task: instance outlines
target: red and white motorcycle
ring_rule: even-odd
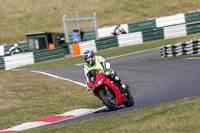
[[[125,91],[126,92],[122,94],[120,90],[120,89],[117,84],[116,84],[112,81],[106,76],[102,74],[101,75],[99,70],[98,69],[96,76],[97,77],[94,77],[90,78],[89,83],[89,88],[92,88],[94,94],[111,110],[116,110],[118,106],[122,104],[126,106],[127,107],[129,107],[134,105],[134,99],[129,90],[129,89]]]

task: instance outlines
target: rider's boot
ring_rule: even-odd
[[[114,80],[117,84],[119,87],[120,92],[125,96],[129,95],[130,93],[129,87],[125,84],[123,83],[121,79],[120,79],[118,75],[115,74],[117,73],[113,73],[111,76],[112,80],[113,78]],[[113,77],[112,78],[112,76],[113,76]]]
[[[128,96],[130,94],[130,90],[128,86],[121,81],[119,85],[120,86],[119,89],[120,87],[120,91],[124,96]]]

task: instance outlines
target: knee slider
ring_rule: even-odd
[[[115,81],[119,81],[120,80],[119,76],[115,76]]]

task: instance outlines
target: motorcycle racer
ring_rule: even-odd
[[[126,91],[127,91],[128,87],[129,86],[125,85],[117,74],[111,67],[110,63],[105,60],[102,56],[95,56],[95,55],[94,51],[90,50],[87,51],[83,53],[85,54],[83,55],[85,60],[84,71],[84,73],[86,78],[85,82],[88,90],[89,91],[93,89],[88,87],[88,83],[90,79],[94,80],[95,79],[91,79],[95,77],[97,70],[101,70],[101,73],[104,74],[119,86],[119,88],[122,93]]]

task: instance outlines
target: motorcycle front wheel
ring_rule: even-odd
[[[112,111],[115,110],[117,110],[117,106],[116,102],[115,93],[114,95],[111,91],[110,93],[110,90],[106,88],[102,88],[98,90],[99,95],[104,104]]]

